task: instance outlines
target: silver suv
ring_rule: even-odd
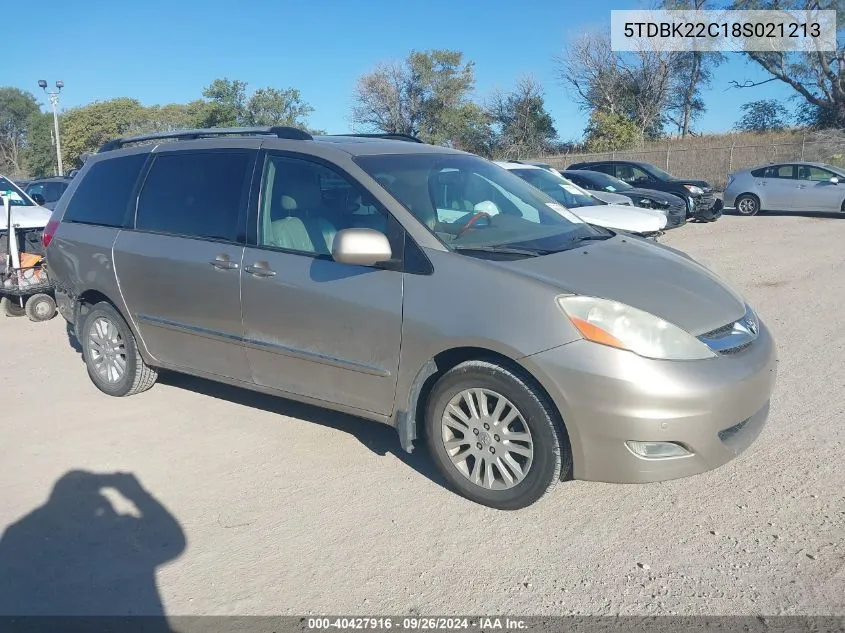
[[[772,337],[743,298],[712,273],[680,252],[642,239],[591,226],[518,177],[484,159],[458,151],[405,140],[356,136],[311,136],[291,127],[188,131],[111,141],[88,160],[57,206],[44,238],[61,314],[74,326],[92,382],[107,395],[126,396],[151,388],[161,368],[178,371],[344,411],[394,426],[405,451],[422,435],[439,470],[456,491],[477,502],[505,510],[530,505],[565,477],[612,482],[648,482],[693,475],[725,463],[754,441],[766,419],[775,378],[776,349]]]

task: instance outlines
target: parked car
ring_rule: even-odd
[[[687,211],[687,206],[683,199],[676,195],[656,190],[634,187],[625,182],[606,173],[588,170],[564,170],[562,175],[577,185],[599,198],[608,202],[618,197],[626,198],[629,203],[641,208],[658,209],[667,213],[670,223],[677,227],[686,223]]]
[[[596,161],[577,163],[569,166],[567,170],[588,170],[606,173],[622,180],[633,186],[667,192],[681,197],[687,205],[688,216],[702,222],[716,221],[722,214],[722,201],[717,198],[710,185],[706,181],[700,180],[678,178],[651,164],[633,161],[613,160],[609,161]]]
[[[630,198],[626,196],[609,193],[604,194],[600,196],[591,191],[590,193],[601,200],[610,204],[626,206],[634,206]],[[535,166],[545,169],[555,175],[564,177],[564,174],[559,170],[544,162],[535,161],[515,160],[510,162],[518,164]],[[573,179],[567,178],[572,183],[576,182]],[[587,190],[588,188],[578,185],[581,188]]]
[[[742,296],[701,265],[676,250],[588,224],[509,171],[479,157],[448,148],[398,140],[344,136],[314,136],[290,127],[180,131],[111,141],[87,161],[57,205],[45,233],[46,255],[60,310],[80,342],[90,379],[103,393],[125,397],[151,388],[160,369],[169,369],[343,411],[394,426],[405,451],[423,434],[437,468],[456,491],[479,503],[506,510],[527,506],[540,498],[562,477],[611,482],[646,482],[682,477],[712,469],[732,459],[757,437],[767,416],[776,373],[776,347],[771,334]]]
[[[839,211],[845,213],[845,169],[827,164],[802,162],[768,165],[736,172],[729,175],[724,197],[726,207],[735,208],[740,215],[752,216],[763,210]]]
[[[49,209],[53,209],[56,203],[72,181],[70,177],[57,177],[40,178],[29,181],[26,187],[27,194],[31,197],[40,196],[43,201],[41,204]]]
[[[539,189],[561,204],[564,209],[573,210],[582,220],[597,226],[630,232],[646,237],[657,237],[667,226],[667,217],[665,213],[655,210],[637,209],[631,206],[622,206],[609,204],[593,196],[562,176],[536,166],[510,162],[497,162],[497,164],[512,172]]]

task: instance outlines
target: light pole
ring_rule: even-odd
[[[54,93],[47,91],[47,81],[42,79],[38,81],[38,85],[48,94],[53,110],[56,149],[57,155],[58,175],[63,177],[63,167],[60,140],[58,118],[58,112],[59,94],[64,85],[63,81],[56,81],[55,85],[57,89]]]

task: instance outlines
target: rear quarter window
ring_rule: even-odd
[[[139,175],[147,159],[146,152],[122,157],[101,160],[92,165],[75,190],[63,216],[62,221],[91,224],[114,227],[126,227],[128,205]]]

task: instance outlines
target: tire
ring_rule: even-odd
[[[571,467],[571,452],[567,436],[555,408],[544,394],[519,372],[485,361],[467,361],[446,372],[434,386],[428,398],[425,418],[427,443],[437,468],[456,492],[477,503],[502,510],[515,510],[529,506],[544,496]],[[487,416],[472,417],[466,397],[472,399],[477,412],[482,411],[478,392],[485,394]],[[463,413],[465,423],[453,414],[444,418],[447,408]],[[506,434],[522,433],[508,441]],[[507,421],[514,410],[517,416],[511,421]],[[493,424],[497,417],[504,426]],[[471,481],[477,475],[482,483]]]
[[[50,295],[43,293],[40,293],[30,296],[25,305],[25,311],[28,318],[32,321],[36,322],[47,321],[55,317],[57,312],[55,300]]]
[[[82,336],[80,341],[89,376],[97,388],[109,395],[119,397],[133,395],[147,390],[153,386],[158,376],[157,370],[147,365],[140,354],[134,336],[125,321],[113,306],[106,302],[99,302],[86,315],[80,331]]]
[[[25,307],[21,307],[18,302],[17,298],[13,299],[8,297],[2,297],[0,300],[0,310],[5,316],[12,317],[20,317],[26,315]]]
[[[760,200],[754,194],[742,194],[735,199],[735,207],[739,215],[748,217],[756,215],[760,210]]]

